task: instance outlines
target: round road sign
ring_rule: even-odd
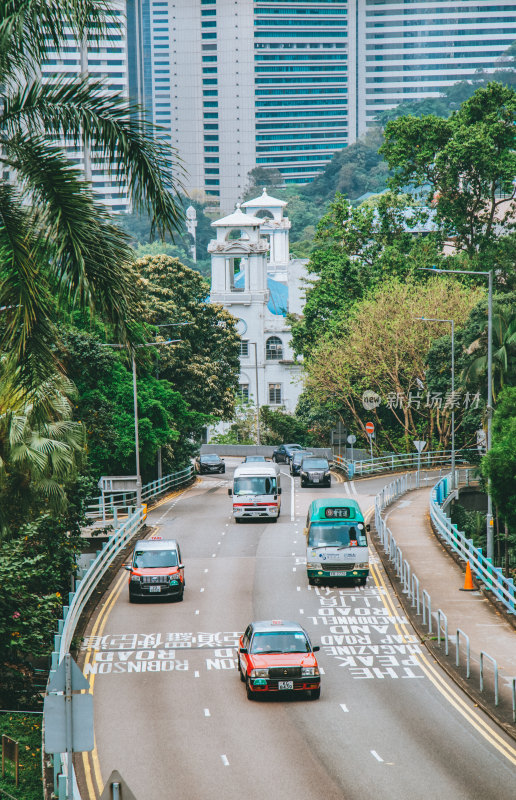
[[[374,423],[370,422],[367,422],[365,426],[366,431],[369,436],[371,436],[373,433],[374,435],[375,428]]]

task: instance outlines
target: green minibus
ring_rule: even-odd
[[[309,583],[315,585],[338,579],[347,579],[358,585],[365,585],[369,572],[369,555],[366,531],[371,527],[365,525],[363,515],[357,501],[346,498],[333,498],[325,500],[314,500],[309,507],[306,523],[305,534],[307,539],[306,564]]]

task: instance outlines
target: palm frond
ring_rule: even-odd
[[[184,171],[175,149],[159,139],[159,131],[142,113],[139,107],[129,102],[122,93],[106,92],[106,83],[81,76],[70,78],[64,76],[46,84],[36,80],[24,87],[7,93],[3,115],[0,119],[0,127],[5,127],[7,138],[11,138],[22,130],[44,130],[49,133],[65,137],[79,145],[84,140],[101,161],[106,163],[113,178],[127,186],[135,211],[146,211],[161,236],[167,231],[172,235],[178,230],[183,218],[182,206],[178,193]]]

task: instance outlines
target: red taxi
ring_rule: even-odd
[[[184,577],[184,567],[181,561],[180,549],[177,541],[153,537],[149,539],[137,541],[135,547],[131,564],[124,565],[126,569],[131,572],[129,579],[129,601],[134,602],[137,598],[152,597],[176,598],[180,602],[183,598],[185,582]]]
[[[238,666],[241,681],[246,683],[247,697],[251,700],[262,694],[278,693],[292,691],[300,691],[307,692],[310,698],[316,701],[320,696],[320,675],[317,660],[314,653],[320,650],[319,646],[312,646],[308,634],[298,623],[278,620],[253,622],[248,626],[239,643]]]

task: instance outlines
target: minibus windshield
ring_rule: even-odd
[[[312,547],[338,547],[361,546],[367,546],[367,540],[364,528],[360,529],[356,524],[352,525],[345,523],[341,523],[337,525],[316,523],[310,526],[308,545]]]
[[[233,495],[237,496],[248,495],[269,495],[277,493],[277,486],[276,479],[272,477],[247,476],[235,478]]]

